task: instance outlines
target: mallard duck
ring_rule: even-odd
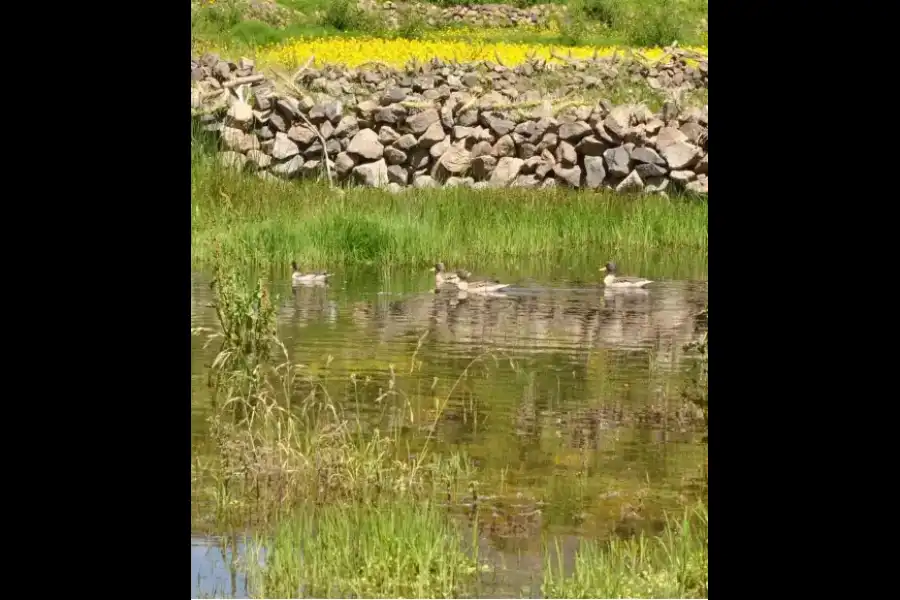
[[[603,267],[598,270],[608,272],[604,279],[604,285],[610,288],[642,288],[653,282],[647,279],[631,277],[620,277],[616,276],[616,264],[610,261]]]
[[[512,284],[503,284],[496,280],[488,280],[470,281],[471,273],[465,270],[461,270],[457,272],[458,279],[456,284],[460,291],[475,293],[491,293],[501,290],[510,286]]]
[[[435,287],[439,288],[445,284],[450,283],[454,284],[458,282],[459,278],[457,274],[447,273],[444,265],[442,262],[438,262],[429,270],[435,272]]]
[[[295,261],[291,263],[293,269],[292,278],[292,284],[297,285],[309,283],[325,282],[333,274],[326,271],[315,272],[311,273],[302,273],[300,272],[296,262]]]

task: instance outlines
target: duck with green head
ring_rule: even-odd
[[[321,271],[309,273],[303,273],[300,271],[296,262],[292,261],[291,265],[293,270],[292,275],[292,285],[301,285],[311,283],[322,283],[332,276],[332,273],[325,271]]]
[[[599,269],[602,273],[604,271],[607,273],[603,282],[606,287],[615,289],[642,288],[654,281],[635,277],[620,277],[616,275],[617,271],[616,264],[611,261]]]

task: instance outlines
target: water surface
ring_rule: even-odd
[[[291,289],[288,270],[266,274],[279,301],[279,332],[294,361],[331,380],[369,378],[373,386],[385,386],[393,375],[412,400],[414,413],[427,416],[432,401],[457,384],[434,431],[437,451],[464,449],[484,474],[483,501],[499,522],[478,540],[483,552],[509,576],[500,579],[490,595],[535,595],[540,582],[542,534],[560,535],[565,553],[573,553],[579,539],[659,529],[659,511],[680,506],[697,477],[706,453],[693,417],[680,407],[678,388],[691,359],[682,346],[702,334],[703,324],[694,317],[707,303],[706,258],[666,254],[618,262],[622,274],[646,276],[656,282],[644,293],[605,292],[597,268],[607,259],[465,266],[477,274],[516,284],[500,297],[460,296],[453,292],[433,293],[433,275],[425,269],[387,272],[374,266],[340,271],[328,286]],[[204,527],[198,522],[192,535],[192,595],[243,593],[240,580],[221,568],[230,559],[194,549],[213,547],[212,538],[194,537]],[[195,454],[209,451],[207,418],[211,412],[205,378],[216,347],[203,349],[203,339],[192,339],[192,441]],[[191,326],[216,327],[208,273],[192,274]],[[374,393],[363,393],[361,411],[384,416],[385,407],[373,403]],[[410,435],[426,435],[434,424],[425,420]],[[471,376],[456,383],[467,366]]]

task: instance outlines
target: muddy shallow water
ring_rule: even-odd
[[[417,403],[436,382],[455,381],[474,358],[490,351],[484,372],[457,387],[435,431],[436,451],[464,449],[491,484],[479,492],[488,523],[478,539],[483,553],[504,572],[490,591],[491,597],[539,594],[542,534],[558,535],[565,555],[572,555],[579,539],[658,529],[661,510],[678,507],[704,461],[705,448],[696,429],[696,416],[681,406],[678,386],[692,359],[682,346],[700,336],[705,325],[694,317],[707,303],[706,259],[675,254],[619,265],[624,274],[645,276],[656,281],[645,293],[611,293],[603,289],[596,268],[606,257],[577,264],[491,265],[471,270],[517,284],[500,297],[432,293],[433,275],[423,269],[385,273],[371,267],[339,272],[328,286],[291,289],[288,271],[270,274],[273,292],[279,296],[279,332],[293,359],[329,376],[388,381],[391,370]],[[229,551],[198,521],[192,530],[192,597],[245,595],[245,581],[229,568]],[[209,451],[207,418],[210,413],[205,376],[216,349],[203,347],[203,339],[192,338],[192,442],[195,454]],[[216,327],[208,273],[194,272],[191,283],[191,326]],[[465,498],[453,500],[462,529],[466,529]],[[412,435],[426,435],[431,426],[423,426]],[[365,406],[360,410],[383,411],[383,407]]]

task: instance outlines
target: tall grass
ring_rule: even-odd
[[[248,566],[248,582],[252,595],[262,598],[454,598],[472,586],[477,569],[477,560],[463,552],[463,541],[446,514],[431,503],[400,502],[395,504],[376,506],[355,504],[321,507],[315,510],[303,510],[280,522],[271,537],[259,537],[253,545]]]
[[[589,249],[659,249],[708,251],[708,210],[706,202],[675,200],[656,197],[628,198],[609,193],[512,189],[474,192],[467,189],[411,190],[395,195],[385,191],[358,188],[337,192],[323,185],[271,182],[249,175],[225,171],[206,155],[196,153],[192,161],[192,258],[196,265],[212,262],[216,241],[248,263],[263,264],[273,262],[287,264],[294,258],[307,265],[327,266],[351,262],[415,265],[433,264],[437,257],[452,262],[531,256],[557,257],[560,253],[583,252]]]
[[[567,574],[562,562],[562,553],[557,547],[555,563],[548,552],[542,589],[545,597],[554,598],[708,598],[708,514],[705,506],[699,505],[687,510],[681,519],[669,518],[661,536],[651,537],[644,535],[624,540],[618,539],[603,543],[592,541],[583,542],[576,554],[574,570]]]
[[[399,444],[399,423],[383,429],[359,416],[359,383],[354,376],[343,383],[349,397],[357,396],[353,405],[333,400],[322,377],[291,361],[286,348],[277,335],[273,304],[263,280],[249,281],[236,275],[238,264],[229,252],[216,250],[214,306],[220,323],[217,330],[197,326],[192,332],[222,345],[212,364],[209,382],[214,410],[209,422],[215,450],[213,457],[196,457],[191,470],[195,503],[211,504],[217,522],[238,525],[269,522],[305,503],[368,502],[409,498],[420,499],[453,493],[457,481],[465,480],[471,468],[460,454],[443,456],[431,454],[428,437],[413,452]],[[393,374],[371,401],[386,408],[393,403],[408,414],[411,409],[395,388]]]

